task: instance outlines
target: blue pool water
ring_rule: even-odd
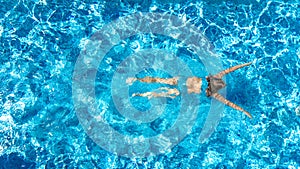
[[[226,1],[139,0],[103,1],[86,0],[82,1],[49,1],[45,0],[11,1],[0,0],[0,9],[0,81],[0,169],[25,168],[185,168],[296,168],[300,168],[300,1],[279,0],[267,1],[262,0]],[[200,108],[191,129],[183,125],[161,144],[168,146],[173,138],[177,139],[183,130],[186,134],[169,151],[141,158],[130,158],[116,155],[116,151],[108,151],[106,147],[101,147],[95,138],[86,125],[95,125],[84,120],[78,111],[81,105],[74,98],[74,81],[89,83],[83,79],[76,79],[75,73],[79,58],[89,47],[89,42],[99,30],[115,20],[140,12],[154,12],[177,16],[199,29],[209,42],[203,55],[210,53],[217,56],[223,65],[217,64],[221,69],[248,62],[254,62],[250,65],[226,76],[226,98],[247,110],[253,115],[253,119],[227,106],[214,117],[216,129],[209,133],[203,142],[199,142],[200,133],[205,129],[205,121],[209,114],[212,103],[203,93],[192,98],[200,100],[198,104],[186,108],[191,111],[195,107]],[[121,63],[129,56],[147,49],[162,49],[177,56],[191,69],[190,73],[203,78],[209,74],[211,67],[205,67],[205,60],[201,60],[185,43],[175,38],[181,36],[183,32],[175,32],[172,37],[157,34],[145,33],[129,37],[115,44],[100,62],[94,82],[98,114],[94,115],[91,107],[86,111],[93,115],[108,122],[112,128],[122,134],[140,139],[146,139],[163,133],[183,118],[191,117],[195,113],[187,111],[182,116],[181,111],[185,106],[185,97],[149,99],[145,97],[131,97],[128,103],[118,108],[114,99],[124,99],[111,86],[124,83],[124,79],[112,81],[116,72],[122,75]],[[121,111],[130,106],[140,111],[152,113],[155,120],[143,123],[134,120],[135,116],[128,120]],[[136,73],[136,77],[141,78],[148,76],[171,78],[177,75],[161,69],[146,68]],[[128,88],[129,95],[139,92],[145,92],[162,87],[172,87],[172,85],[144,84],[137,81]],[[107,139],[106,143],[111,149],[116,150],[125,145],[112,143]],[[172,64],[167,67],[184,76],[185,69],[176,69]],[[132,64],[145,61],[136,57]],[[150,66],[160,68],[159,60]],[[136,154],[146,150],[142,149],[133,149]],[[161,105],[165,105],[153,110],[151,105]],[[183,85],[177,85],[176,89],[183,91]],[[201,89],[205,90],[207,84],[204,80]],[[88,59],[83,63],[94,65]],[[79,99],[83,104],[88,97]],[[121,24],[115,29],[121,29],[125,26]],[[170,60],[171,55],[166,55],[165,60]],[[179,79],[180,84],[185,83]],[[142,114],[148,117],[152,115]]]

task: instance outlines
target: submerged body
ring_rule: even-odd
[[[208,86],[206,89],[206,96],[208,97],[212,97],[221,102],[235,109],[244,113],[250,118],[252,118],[252,115],[239,106],[226,99],[221,95],[217,92],[226,86],[226,84],[222,79],[223,76],[234,71],[243,67],[248,66],[252,64],[252,62],[248,62],[250,63],[247,63],[235,66],[232,67],[222,71],[215,75],[210,75],[206,77],[206,81],[208,82]],[[139,93],[135,93],[131,96],[135,96],[148,97],[149,100],[153,97],[166,97],[173,98],[177,97],[180,93],[177,89],[173,88],[161,87],[163,88],[158,88],[159,92],[155,91],[153,92]],[[171,85],[177,85],[179,77],[169,78],[162,78],[148,77],[149,76],[142,78],[128,78],[126,81],[127,84],[131,85],[133,82],[138,81],[146,83],[159,83]],[[202,79],[203,78],[195,77],[191,77],[186,80],[186,82],[187,90],[189,94],[194,93],[199,94],[201,93]]]

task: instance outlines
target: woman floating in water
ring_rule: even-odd
[[[208,82],[208,86],[206,90],[206,96],[208,97],[212,97],[229,106],[244,113],[250,118],[252,118],[252,115],[239,106],[226,99],[221,95],[217,92],[226,86],[226,84],[222,79],[223,76],[234,71],[243,67],[248,66],[252,64],[252,62],[251,62],[243,64],[239,65],[238,65],[222,71],[215,75],[210,75],[206,77],[206,81]],[[152,92],[140,93],[135,93],[131,96],[136,97],[134,96],[148,97],[149,100],[153,97],[163,97],[174,98],[176,97],[181,93],[175,88],[162,87],[157,90]],[[140,78],[127,78],[126,83],[130,85],[136,81],[139,81],[145,83],[159,83],[171,85],[177,85],[179,77],[169,78],[158,78],[152,77],[146,76],[148,77]],[[186,80],[186,82],[187,90],[189,94],[194,93],[199,94],[201,93],[202,79],[203,78],[195,77],[191,77]]]

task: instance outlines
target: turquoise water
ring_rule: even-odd
[[[203,1],[134,1],[129,0],[119,1],[51,1],[1,1],[0,10],[1,69],[0,102],[0,168],[152,168],[300,168],[300,124],[299,107],[300,34],[300,1],[245,1],[237,3],[225,1],[211,2],[207,0]],[[241,69],[226,76],[226,98],[239,105],[250,112],[254,118],[250,120],[244,114],[226,106],[215,130],[203,143],[199,143],[198,139],[211,105],[210,98],[206,98],[204,93],[198,96],[200,109],[190,132],[168,152],[146,158],[129,158],[118,156],[95,143],[78,119],[74,106],[72,87],[73,75],[79,56],[85,49],[87,41],[99,30],[114,20],[137,12],[157,12],[176,15],[199,28],[211,44],[210,48],[220,59],[224,68],[253,61],[253,65]],[[148,123],[141,123],[126,120],[113,104],[111,85],[114,72],[126,57],[143,49],[162,49],[175,53],[198,77],[204,77],[209,74],[202,62],[183,42],[171,37],[145,33],[130,37],[114,46],[102,61],[97,71],[95,83],[95,95],[104,118],[114,129],[125,135],[151,137],[162,133],[173,125],[180,116],[179,109],[182,108],[183,96],[174,99],[150,100],[140,97],[131,97],[129,104],[139,110],[151,110],[151,104],[165,103],[164,109],[156,120]],[[140,78],[148,75],[165,78],[175,77],[169,72],[157,69],[144,69],[135,76]],[[160,87],[156,84],[151,84],[146,87],[141,83],[134,83],[129,89],[129,93],[144,92]],[[178,85],[176,89],[183,91],[182,86]],[[206,85],[204,81],[201,89],[205,90]],[[163,87],[173,87],[168,84]],[[118,147],[123,145],[112,145]]]

